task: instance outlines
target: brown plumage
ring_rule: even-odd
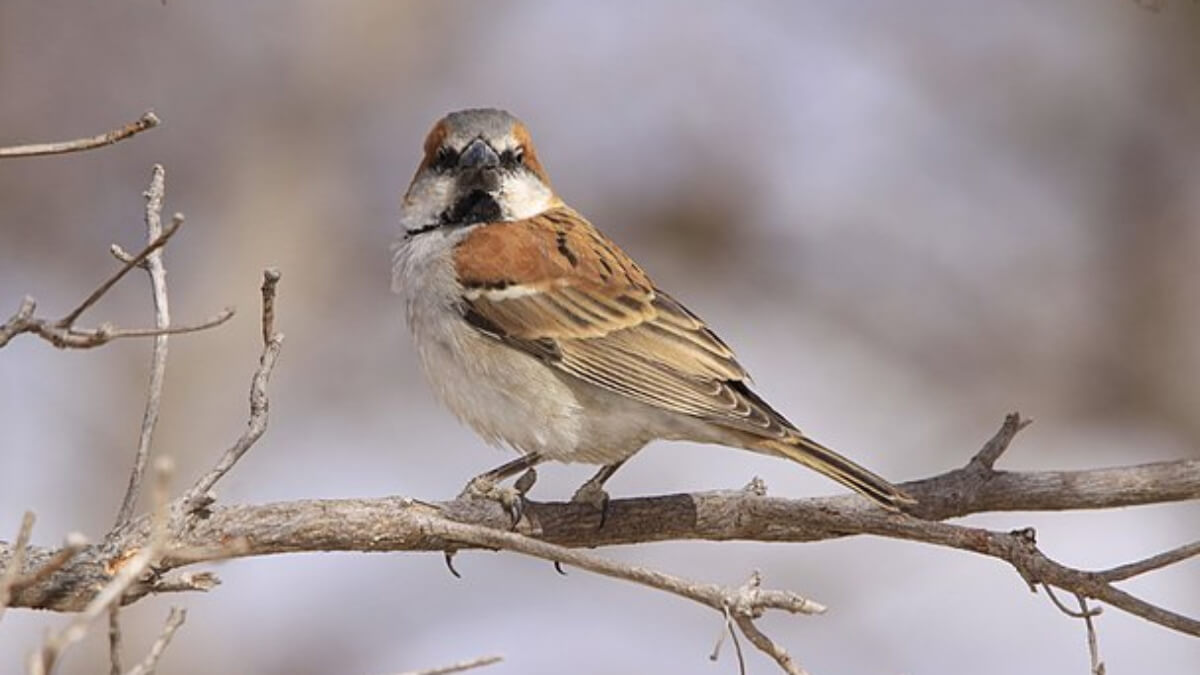
[[[728,346],[694,314],[655,286],[640,267],[575,211],[563,205],[522,221],[493,223],[477,227],[457,245],[454,255],[460,281],[464,287],[463,308],[478,328],[568,374],[605,389],[672,412],[696,417],[748,434],[753,445],[807,465],[891,507],[911,501],[886,480],[808,438],[748,388],[749,377]]]

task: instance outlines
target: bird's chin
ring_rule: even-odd
[[[491,193],[480,189],[474,189],[459,198],[453,206],[443,215],[443,220],[446,224],[455,225],[464,225],[497,221],[502,219],[503,211],[495,196]]]

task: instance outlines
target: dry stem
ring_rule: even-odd
[[[68,153],[93,149],[113,144],[159,125],[161,120],[151,111],[147,111],[139,119],[120,128],[96,136],[61,142],[42,143],[8,147],[0,147],[0,159],[6,158],[27,157]]]

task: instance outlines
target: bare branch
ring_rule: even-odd
[[[34,144],[6,147],[0,147],[0,159],[7,158],[41,156],[89,150],[113,144],[159,125],[161,120],[151,111],[147,111],[137,120],[117,129],[96,136],[69,141]]]
[[[187,613],[185,609],[172,606],[162,631],[151,648],[150,652],[144,660],[126,673],[126,675],[153,675],[162,656],[179,627],[186,621]]]
[[[996,461],[1007,449],[1018,432],[1032,424],[1032,420],[1022,419],[1019,413],[1014,412],[1007,415],[1000,429],[981,449],[970,461],[970,465],[975,465],[987,470],[992,470]]]
[[[817,614],[826,611],[823,606],[790,591],[769,591],[754,589],[753,596],[747,595],[746,588],[732,589],[714,584],[694,582],[644,567],[629,565],[502,529],[453,521],[443,516],[436,510],[420,508],[414,510],[420,532],[440,540],[482,548],[509,550],[550,561],[563,563],[602,575],[622,579],[678,595],[719,611],[724,607],[748,605],[756,609],[777,609],[792,613]]]
[[[735,616],[734,620],[750,642],[757,648],[772,657],[787,675],[808,675],[806,671],[795,662],[785,649],[779,646],[761,631],[757,627],[749,617]]]
[[[213,487],[261,437],[267,428],[269,407],[266,389],[285,336],[274,329],[274,306],[277,285],[282,275],[276,268],[264,270],[264,280],[261,288],[262,302],[262,333],[264,344],[258,367],[253,375],[250,391],[250,413],[247,429],[224,454],[213,469],[200,478],[184,497],[185,508],[189,513],[204,509],[215,499],[210,494]]]
[[[1182,561],[1200,554],[1200,542],[1194,542],[1147,558],[1097,573],[1098,577],[1108,582],[1113,582],[1127,579]]]
[[[0,348],[4,347],[17,334],[32,333],[60,348],[88,349],[101,346],[115,339],[184,334],[202,331],[221,325],[234,316],[237,310],[229,306],[216,314],[197,323],[177,325],[165,329],[147,328],[123,329],[104,324],[95,329],[62,328],[54,321],[31,317],[35,305],[33,299],[26,297],[19,311],[4,324],[0,325]]]
[[[101,284],[77,307],[57,322],[58,326],[62,328],[70,328],[82,313],[94,304],[104,295],[132,269],[138,266],[152,254],[162,248],[184,223],[184,217],[180,214],[175,214],[170,224],[155,237],[137,254],[124,263],[120,269]]]
[[[53,321],[33,317],[36,306],[34,299],[26,296],[16,314],[0,326],[0,348],[4,347],[16,335],[28,332],[34,333],[60,348],[88,348],[98,346],[117,338],[167,334],[202,330],[222,323],[233,315],[231,308],[200,324],[175,328],[135,329],[118,329],[105,324],[94,330],[83,330],[74,328],[74,323],[82,313],[94,304],[131,270],[161,248],[180,227],[184,221],[182,215],[176,214],[170,225],[136,255],[129,258],[118,271],[108,278],[74,309],[61,319]]]
[[[112,531],[116,532],[128,524],[133,516],[150,452],[150,445],[159,414],[168,350],[168,334],[155,335],[146,406],[140,430],[135,459],[126,490]],[[170,319],[165,267],[162,261],[163,250],[159,248],[145,257],[144,266],[150,278],[156,330],[167,330],[170,325]],[[164,234],[161,218],[165,188],[165,172],[161,163],[153,166],[150,186],[144,194],[146,199],[145,215],[146,237],[149,246]]]
[[[723,607],[724,620],[716,642],[712,651],[709,656],[710,661],[717,661],[725,638],[728,635],[733,643],[737,660],[739,675],[746,675],[746,665],[744,656],[729,607]]]
[[[114,603],[108,607],[108,630],[110,665],[110,675],[122,675],[124,672],[121,662],[122,640],[122,632],[119,619],[120,609],[119,603]]]
[[[436,668],[417,671],[408,671],[399,675],[448,675],[486,666],[494,664],[503,660],[501,656],[487,656],[474,659]]]
[[[1076,593],[1076,598],[1080,607],[1080,615],[1085,623],[1088,643],[1092,675],[1105,675],[1106,669],[1099,655],[1097,634],[1094,626],[1093,617],[1100,614],[1100,608],[1090,609],[1084,596]]]

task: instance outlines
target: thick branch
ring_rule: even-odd
[[[1152,606],[1109,585],[1104,574],[1071,569],[1045,557],[1025,532],[1004,533],[887,513],[854,496],[793,500],[758,496],[741,490],[613,500],[605,527],[597,530],[597,513],[590,506],[570,503],[531,503],[521,530],[546,542],[569,547],[588,547],[672,540],[746,540],[784,542],[816,541],[861,533],[917,541],[975,552],[1008,561],[1031,583],[1046,583],[1105,602],[1188,634],[1200,635],[1200,623]],[[250,506],[210,506],[206,518],[186,520],[190,525],[176,529],[160,571],[223,558],[305,551],[443,551],[478,546],[503,547],[500,541],[465,541],[452,530],[456,522],[494,528],[501,537],[510,522],[508,514],[491,502],[471,500],[432,504],[397,497],[367,500],[313,500]],[[1069,472],[999,472],[975,494],[958,491],[964,479],[959,470],[903,486],[922,501],[926,516],[942,518],[989,510],[1024,510],[1109,507],[1200,498],[1200,460],[1183,460],[1124,468]],[[113,551],[93,546],[43,583],[16,592],[11,605],[77,612],[92,597],[96,584],[106,580],[105,565]],[[30,548],[25,568],[37,566],[54,554],[49,549]],[[126,536],[131,542],[147,535],[147,522],[143,517]],[[1069,486],[1066,495],[1049,499],[1046,492],[1049,485]],[[153,589],[144,584],[131,588],[126,595],[128,602]],[[12,556],[12,548],[0,544],[0,566]]]

